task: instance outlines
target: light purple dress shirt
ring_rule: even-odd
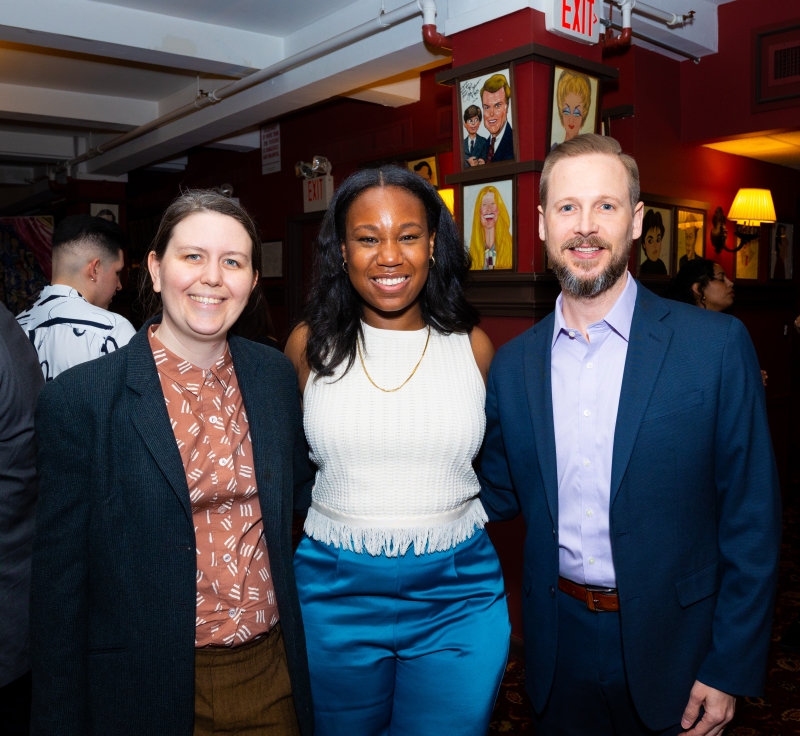
[[[562,295],[557,298],[552,348],[551,377],[558,480],[559,575],[577,583],[614,588],[616,584],[609,530],[610,487],[615,428],[622,381],[637,290],[636,281],[628,274],[625,288],[605,318],[588,326],[589,342],[579,330],[566,325],[562,312]]]

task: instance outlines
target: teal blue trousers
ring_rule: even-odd
[[[452,550],[415,556],[412,549],[398,558],[350,552],[304,537],[295,555],[295,567],[306,636],[315,718],[315,736],[485,736],[507,661],[510,629],[501,569],[497,555],[485,531],[480,530]]]

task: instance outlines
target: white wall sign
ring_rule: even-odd
[[[332,175],[324,175],[311,179],[305,179],[303,182],[303,201],[305,213],[327,209],[333,196],[334,186]]]
[[[281,167],[280,160],[280,124],[277,123],[261,128],[262,175],[279,172]]]
[[[588,44],[595,44],[599,42],[600,25],[598,17],[595,11],[595,6],[599,6],[599,0],[545,0],[545,10],[546,30],[555,34],[577,41]]]
[[[282,241],[262,242],[262,269],[261,278],[278,278],[283,276],[282,267],[282,257],[283,245]]]

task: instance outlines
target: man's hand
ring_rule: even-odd
[[[735,697],[706,685],[696,680],[690,694],[690,698],[682,718],[681,725],[685,730],[685,736],[718,736],[733,717],[735,709]],[[705,711],[702,718],[695,727],[691,728],[699,716],[701,705]]]

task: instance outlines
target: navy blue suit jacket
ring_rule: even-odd
[[[108,356],[70,368],[44,387],[35,413],[41,481],[33,549],[31,624],[33,684],[32,734],[39,736],[189,736],[193,733],[196,584],[195,532],[185,471],[170,422],[145,325],[126,346]],[[250,426],[259,499],[298,720],[303,736],[311,736],[313,721],[305,643],[294,574],[291,535],[294,494],[302,496],[299,506],[306,506],[313,475],[303,430],[296,376],[290,362],[276,350],[231,335],[229,345]]]
[[[493,158],[493,162],[506,161],[513,161],[514,157],[514,135],[510,123],[508,123],[505,130],[503,137],[496,149]]]
[[[468,160],[471,156],[485,161],[489,147],[489,140],[481,135],[476,135],[472,153],[469,150],[469,144],[470,140],[468,136],[464,138],[462,146],[464,157],[464,167],[469,167]]]
[[[755,352],[744,326],[735,318],[660,298],[639,284],[624,372],[613,449],[610,504],[610,535],[619,595],[625,665],[634,705],[645,726],[658,731],[679,722],[695,679],[733,695],[759,695],[763,685],[778,564],[780,536],[780,496],[765,408],[765,397]],[[523,595],[527,690],[537,711],[545,709],[553,678],[556,657],[559,559],[557,466],[550,375],[553,314],[499,350],[491,368],[487,396],[487,430],[480,471],[483,503],[491,520],[511,519],[522,511],[527,525],[524,558]]]

